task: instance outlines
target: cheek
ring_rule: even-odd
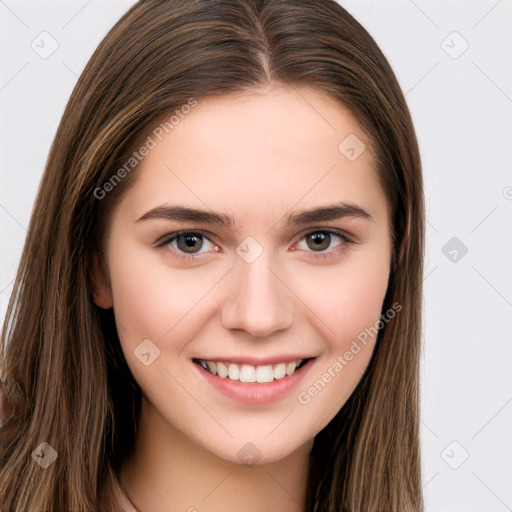
[[[187,271],[173,269],[163,262],[161,255],[132,247],[127,251],[119,251],[110,258],[110,275],[116,323],[121,346],[128,366],[132,374],[144,393],[152,396],[158,401],[163,385],[170,396],[181,397],[181,390],[168,373],[182,372],[190,362],[186,357],[186,348],[189,341],[194,339],[203,325],[202,318],[209,299],[208,292],[218,279],[214,273],[199,279],[196,273],[193,279]],[[181,407],[189,405],[185,398]]]
[[[197,273],[191,274],[183,270],[173,269],[165,263],[160,252],[150,252],[146,249],[139,249],[135,246],[119,251],[110,258],[110,275],[114,304],[114,309],[120,338],[125,351],[133,350],[143,340],[149,338],[162,350],[169,348],[165,344],[172,340],[175,349],[193,337],[199,322],[189,322],[191,315],[203,305],[205,297],[218,279],[217,272],[201,275]]]
[[[330,271],[316,274],[311,280],[315,285],[306,296],[306,287],[302,291],[311,309],[319,319],[318,326],[323,325],[322,330],[326,344],[326,351],[323,357],[317,361],[317,366],[302,386],[297,397],[299,403],[305,408],[304,412],[317,421],[316,429],[323,428],[341,408],[357,386],[369,363],[377,337],[379,320],[388,283],[389,266],[385,258],[376,258],[373,253],[363,257],[355,258],[340,266],[334,274]]]
[[[118,335],[128,365],[134,376],[141,386],[148,385],[147,379],[166,367],[166,353],[170,350],[176,350],[178,354],[183,345],[193,337],[193,332],[182,332],[182,328],[193,329],[196,322],[181,321],[189,319],[187,315],[204,292],[205,283],[190,280],[185,273],[173,272],[163,264],[157,253],[130,243],[112,239],[112,250],[109,257],[110,277]],[[150,367],[144,366],[145,362],[141,357],[149,351]],[[172,339],[172,348],[168,343]]]
[[[122,326],[122,331],[128,332],[133,340],[153,337],[157,339],[165,328],[169,329],[172,325],[173,318],[162,314],[162,309],[173,300],[174,295],[169,288],[169,284],[159,273],[157,277],[155,268],[142,261],[138,264],[137,253],[132,252],[127,258],[111,258],[111,282],[116,319]]]
[[[356,255],[339,265],[334,272],[332,267],[326,267],[322,269],[310,269],[308,277],[307,268],[300,282],[299,293],[315,315],[325,324],[323,330],[332,350],[343,350],[361,331],[378,321],[381,311],[383,301],[387,290],[389,274],[389,263],[384,257],[377,258],[371,252],[360,256]]]

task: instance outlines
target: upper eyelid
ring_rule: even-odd
[[[186,234],[199,234],[207,239],[213,243],[214,241],[211,234],[205,231],[199,229],[191,230],[182,230],[168,233],[158,238],[158,239],[152,244],[156,246],[166,244],[178,237],[178,236]]]
[[[327,228],[312,228],[314,229],[308,228],[303,231],[297,236],[300,237],[299,240],[310,234],[318,232],[322,232],[336,235],[347,238],[352,241],[354,237],[344,230],[337,228],[325,227]]]

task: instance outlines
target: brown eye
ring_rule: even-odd
[[[319,231],[310,234],[306,236],[307,244],[308,248],[314,251],[322,251],[326,249],[330,246],[331,242],[331,235],[328,233]]]
[[[181,234],[176,237],[176,241],[178,249],[186,253],[192,254],[198,251],[202,248],[203,244],[203,239],[202,235],[198,234],[188,233],[184,233],[186,234]]]
[[[153,244],[157,247],[168,249],[169,254],[177,258],[182,258],[188,260],[199,258],[207,253],[217,252],[218,249],[207,234],[200,231],[181,231],[167,234],[159,239]]]

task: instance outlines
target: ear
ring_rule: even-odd
[[[94,303],[99,307],[103,309],[109,309],[113,307],[113,302],[108,271],[106,263],[104,259],[97,250],[93,250],[91,257],[91,267],[89,272],[91,292]]]

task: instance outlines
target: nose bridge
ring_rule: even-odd
[[[262,337],[267,336],[276,331],[285,329],[293,323],[293,306],[289,291],[271,269],[277,265],[269,252],[263,251],[254,261],[246,260],[242,256],[237,259],[231,277],[231,283],[229,296],[225,302],[222,313],[223,324],[227,328],[244,330],[254,336]]]

